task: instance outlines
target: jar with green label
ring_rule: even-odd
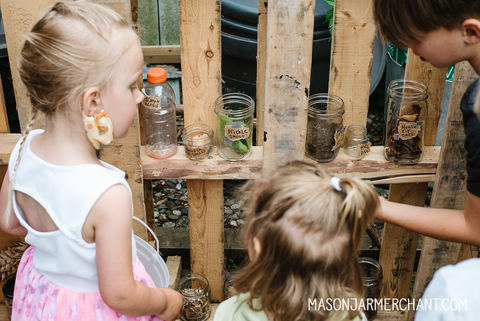
[[[255,102],[250,96],[240,93],[231,93],[223,95],[216,99],[215,104],[215,112],[218,117],[217,130],[216,134],[217,138],[217,146],[218,152],[221,157],[230,161],[239,161],[245,159],[251,154],[253,130],[253,115],[255,107]]]
[[[424,143],[427,115],[427,106],[428,88],[423,82],[412,79],[399,79],[391,82],[388,87],[387,92],[388,96],[386,109],[387,113],[385,131],[385,138],[384,155],[387,161],[400,164],[413,164],[417,163],[422,159],[422,155],[424,148]]]

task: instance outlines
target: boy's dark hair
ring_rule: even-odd
[[[400,47],[411,47],[412,44],[421,40],[424,34],[438,29],[443,27],[448,30],[452,30],[460,26],[462,22],[470,18],[480,18],[480,1],[476,0],[374,0],[374,18],[383,40],[391,42]]]

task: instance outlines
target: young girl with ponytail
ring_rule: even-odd
[[[364,292],[358,253],[364,231],[372,219],[379,204],[378,195],[371,186],[359,179],[339,179],[328,174],[317,164],[295,161],[277,169],[272,176],[249,182],[241,191],[246,205],[246,215],[242,238],[247,247],[250,260],[238,273],[234,282],[234,288],[238,294],[220,304],[215,315],[215,321],[242,321],[251,320],[262,321],[367,320],[360,308]],[[337,311],[326,303],[337,299],[351,303],[351,308]]]
[[[97,158],[95,150],[115,139],[125,136],[133,123],[137,107],[144,97],[135,84],[142,74],[143,56],[139,40],[132,27],[113,10],[85,1],[74,1],[54,4],[34,26],[27,36],[19,59],[20,75],[30,98],[32,119],[23,137],[13,150],[0,194],[0,210],[4,217],[0,218],[0,228],[11,234],[25,236],[25,241],[31,245],[24,254],[17,271],[13,301],[12,320],[172,320],[180,313],[184,299],[178,292],[165,288],[157,288],[137,257],[132,228],[132,201],[130,188],[125,179],[125,173]],[[45,130],[30,130],[38,113],[45,114]]]

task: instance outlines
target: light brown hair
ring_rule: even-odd
[[[363,298],[363,288],[362,275],[358,261],[358,252],[364,231],[372,219],[379,204],[377,193],[371,186],[359,179],[340,179],[339,184],[342,191],[337,191],[331,184],[331,175],[322,170],[321,165],[298,161],[294,161],[278,168],[271,177],[251,181],[242,189],[243,199],[246,204],[243,238],[246,245],[252,249],[253,238],[257,238],[261,245],[261,251],[255,258],[239,271],[234,286],[238,293],[250,293],[249,305],[253,310],[252,299],[258,299],[262,309],[273,314],[276,321],[325,320],[334,316],[325,310],[308,310],[308,298],[318,300]],[[348,315],[352,319],[358,315],[358,311],[349,310]]]
[[[420,41],[425,33],[442,28],[449,30],[459,27],[466,20],[470,18],[480,18],[480,1],[464,0],[374,0],[374,18],[383,40],[388,41],[400,47],[411,47],[413,43]]]
[[[109,90],[117,71],[116,65],[121,56],[132,45],[133,41],[139,41],[138,37],[130,24],[114,11],[104,6],[81,0],[70,2],[58,2],[49,8],[26,36],[25,43],[21,51],[19,59],[19,71],[21,79],[25,86],[31,102],[31,119],[22,138],[22,142],[10,184],[9,199],[5,215],[5,221],[7,227],[12,210],[12,199],[15,174],[19,164],[25,140],[31,130],[38,112],[44,113],[47,118],[52,118],[58,113],[63,113],[68,120],[69,114],[74,113],[76,119],[80,119],[80,103],[82,95],[91,87],[97,87],[100,91]]]

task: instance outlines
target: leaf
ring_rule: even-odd
[[[328,4],[334,6],[334,0],[325,0]]]
[[[330,36],[329,41],[331,41],[333,32],[333,24],[334,12],[334,8],[332,8],[328,10],[326,14],[326,18],[325,23],[328,22],[328,27],[330,32]]]

